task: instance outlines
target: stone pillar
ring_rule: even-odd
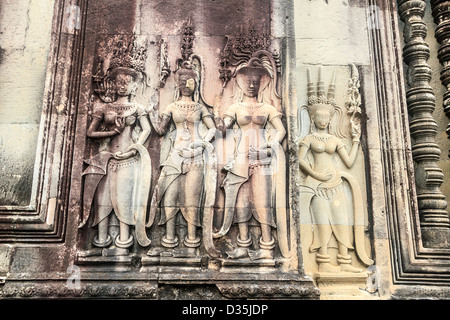
[[[415,165],[415,177],[419,209],[422,238],[424,247],[449,247],[450,231],[450,221],[446,210],[447,204],[444,196],[440,190],[444,176],[437,163],[441,153],[439,146],[434,139],[437,133],[437,124],[432,114],[435,108],[435,95],[433,89],[430,85],[431,75],[431,69],[427,62],[430,56],[430,49],[425,40],[427,32],[427,27],[423,19],[426,3],[421,0],[398,1],[398,8],[401,19],[405,23],[404,34],[405,44],[403,50],[403,58],[408,67],[406,74],[408,89],[406,94],[410,120],[410,132],[412,140],[412,152]]]
[[[432,13],[434,20],[437,25],[435,36],[440,45],[438,52],[438,58],[443,67],[441,74],[441,81],[446,89],[443,99],[443,106],[445,114],[450,118],[450,67],[448,64],[450,60],[450,10],[448,9],[450,6],[450,1],[436,0],[431,2]],[[446,131],[449,139],[450,137],[450,122],[447,126]],[[449,156],[450,158],[450,151]]]

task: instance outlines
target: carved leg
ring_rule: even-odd
[[[109,223],[108,218],[104,218],[98,225],[98,233],[97,237],[94,238],[93,244],[97,247],[101,247],[101,248],[109,246],[112,242],[112,238],[111,237],[108,233],[109,227]]]
[[[331,211],[329,200],[324,199],[316,196],[312,199],[311,203],[312,215],[313,213],[314,229],[313,242],[310,248],[310,252],[315,252],[318,248],[318,252],[316,256],[316,260],[319,268],[319,272],[328,272],[335,273],[340,271],[340,267],[331,265],[328,250],[328,245],[332,235],[332,229],[330,222],[329,215]]]
[[[248,247],[250,247],[252,243],[252,240],[250,236],[249,238],[249,233],[248,222],[238,223],[239,229],[239,234],[237,238],[238,249],[237,247],[236,249],[226,252],[229,259],[236,259],[243,258],[248,256]]]
[[[197,256],[197,252],[196,248],[200,247],[201,242],[201,238],[197,236],[197,228],[195,225],[188,222],[188,228],[187,226],[188,231],[186,236],[184,240],[184,244],[187,248],[179,248],[173,249],[172,254],[173,258],[188,258]]]
[[[248,223],[246,222],[244,223],[239,223],[239,235],[237,239],[237,242],[240,247],[244,247],[247,248],[251,245],[252,241],[251,237],[249,236],[249,232]]]
[[[331,273],[335,273],[340,271],[340,267],[332,265],[330,261],[330,256],[328,252],[328,245],[330,238],[332,234],[332,230],[330,225],[314,225],[314,241],[321,244],[321,245],[316,256],[316,260],[319,268],[319,272]]]
[[[98,231],[98,235],[94,238],[93,242],[94,246],[101,248],[109,247],[113,241],[112,237],[109,235],[110,219],[114,215],[110,213],[112,213],[113,207],[111,202],[109,190],[110,188],[110,181],[109,177],[105,177],[105,178],[101,180],[98,186],[94,200],[94,208],[96,216],[95,218],[94,225],[95,226],[97,220]]]
[[[94,238],[93,242],[94,248],[83,251],[78,252],[79,257],[101,256],[104,249],[102,249],[109,246],[113,243],[112,238],[108,233],[109,229],[109,225],[108,218],[106,218],[98,224],[98,235]]]
[[[271,183],[272,185],[272,175],[267,174],[264,167],[259,167],[251,177],[252,191],[253,204],[255,208],[255,214],[259,222],[262,236],[259,242],[259,250],[249,252],[249,255],[252,260],[265,259],[273,259],[273,251],[275,247],[275,240],[272,234],[272,228],[270,223],[273,223],[272,210],[271,206],[272,192]]]
[[[271,225],[261,224],[261,229],[262,235],[259,243],[260,245],[260,249],[256,251],[249,251],[249,255],[252,260],[265,259],[273,259],[273,251],[275,247],[275,239],[272,235]]]
[[[359,273],[363,271],[362,269],[354,267],[351,264],[352,259],[350,255],[348,253],[348,248],[342,244],[340,242],[339,245],[339,252],[337,256],[337,259],[342,271],[348,272]]]
[[[103,255],[106,256],[125,256],[129,254],[129,250],[128,248],[132,246],[134,242],[134,238],[130,235],[129,226],[124,223],[120,222],[119,227],[120,229],[119,234],[116,238],[114,242],[115,245],[109,248],[107,248],[103,249]]]
[[[161,241],[161,245],[164,247],[169,248],[173,248],[179,245],[179,240],[175,233],[175,225],[176,215],[170,219],[166,222],[166,233],[163,237]]]
[[[189,171],[184,175],[180,175],[180,184],[184,185],[183,189],[180,193],[180,202],[184,204],[181,210],[183,216],[187,223],[187,234],[184,243],[187,248],[196,248],[200,246],[201,242],[201,238],[197,234],[197,227],[201,227],[202,223],[199,212],[199,207],[201,200],[201,192],[193,186],[201,186],[203,183],[203,166],[194,164],[189,166]]]
[[[189,248],[195,248],[199,247],[201,242],[201,238],[197,236],[197,227],[194,225],[190,223],[188,223],[188,232],[186,237],[184,241],[185,246]]]
[[[122,248],[128,248],[132,246],[134,241],[134,239],[132,235],[130,235],[130,226],[122,222],[120,224],[120,233],[115,242],[117,247]]]

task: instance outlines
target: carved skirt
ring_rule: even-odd
[[[333,247],[338,247],[332,236],[333,234],[336,240],[348,248],[353,249],[353,238],[351,213],[348,203],[348,198],[344,191],[343,183],[340,178],[331,183],[327,184],[319,184],[316,188],[316,193],[311,202],[310,210],[312,215],[314,226],[314,238],[310,250],[315,251],[319,248],[324,246]]]
[[[93,224],[94,226],[105,219],[114,211],[120,222],[130,225],[136,225],[135,208],[133,201],[136,187],[135,187],[137,179],[139,179],[139,157],[136,156],[132,158],[124,160],[119,160],[111,159],[108,164],[106,174],[99,183],[96,192],[94,200],[94,209],[95,215]]]
[[[273,175],[270,157],[263,160],[249,161],[247,159],[239,161],[240,159],[233,164],[229,164],[226,169],[229,171],[224,181],[225,197],[230,197],[237,192],[236,198],[233,204],[235,206],[233,222],[238,223],[252,222],[252,218],[261,224],[269,225],[276,228],[276,224],[274,220],[274,210],[272,189],[273,179]],[[226,201],[227,205],[231,205],[231,201]]]
[[[201,155],[191,161],[189,160],[183,160],[180,167],[176,168],[171,162],[166,161],[163,165],[159,186],[163,193],[160,205],[161,211],[161,218],[159,224],[163,225],[169,220],[175,217],[177,213],[181,211],[182,215],[187,222],[198,227],[202,227],[201,217],[202,199],[204,180],[204,165]]]

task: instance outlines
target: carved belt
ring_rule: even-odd
[[[108,165],[108,169],[114,172],[121,168],[127,167],[138,162],[139,158],[137,155],[133,157],[128,159],[123,160],[111,159]]]
[[[326,200],[331,200],[336,193],[341,191],[342,189],[342,183],[343,183],[342,179],[339,179],[335,181],[335,182],[327,184],[324,183],[319,185],[316,190],[316,195],[321,198],[328,199]]]

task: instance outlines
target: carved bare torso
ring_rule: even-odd
[[[102,104],[95,106],[92,116],[94,120],[92,125],[95,132],[89,136],[96,138],[110,138],[109,147],[108,151],[112,153],[121,152],[125,152],[130,146],[134,144],[133,137],[133,132],[138,122],[138,117],[147,115],[143,106],[135,103],[112,103],[110,104]],[[121,128],[121,132],[116,134],[108,135],[105,133],[112,132],[119,127]],[[103,132],[105,136],[102,135]]]
[[[204,116],[209,114],[205,107],[195,102],[189,103],[176,102],[169,105],[166,109],[163,114],[171,116],[176,130],[176,137],[174,143],[174,148],[177,149],[188,147],[191,142],[200,139],[199,130],[199,126]]]
[[[309,145],[310,150],[312,155],[313,155],[314,161],[312,165],[312,169],[319,173],[324,174],[332,174],[336,177],[337,171],[333,163],[333,156],[337,151],[337,150],[346,146],[342,143],[339,139],[332,135],[328,134],[325,135],[309,134],[301,144]]]
[[[281,115],[273,106],[260,103],[256,104],[238,103],[231,106],[230,107],[225,115],[232,118],[238,125],[241,131],[241,138],[238,147],[238,153],[247,153],[251,148],[258,150],[263,145],[267,143],[266,138],[265,131],[267,123],[277,117],[281,117]]]

